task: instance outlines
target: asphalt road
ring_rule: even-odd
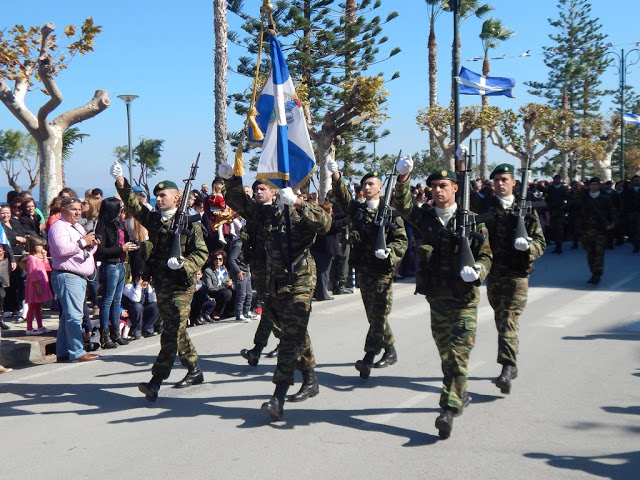
[[[469,389],[473,402],[455,422],[451,439],[440,441],[433,423],[437,416],[441,374],[439,358],[430,333],[428,304],[423,297],[413,295],[413,284],[404,281],[394,284],[394,305],[391,320],[400,362],[386,369],[375,370],[368,382],[360,379],[353,363],[362,356],[367,324],[359,294],[340,296],[333,301],[314,304],[310,325],[321,387],[320,395],[303,403],[287,403],[283,423],[269,424],[259,407],[272,393],[271,375],[276,360],[263,358],[258,368],[249,367],[237,352],[251,346],[256,324],[221,323],[189,329],[206,376],[204,385],[180,390],[169,388],[186,373],[178,363],[155,404],[149,404],[138,391],[137,384],[150,378],[150,368],[158,349],[158,338],[144,339],[105,353],[101,360],[84,364],[45,364],[0,375],[0,479],[137,479],[160,478],[224,479],[536,479],[640,479],[640,257],[627,245],[607,254],[605,276],[598,288],[587,284],[586,254],[582,250],[543,256],[532,276],[529,303],[521,319],[520,372],[510,395],[502,395],[492,382],[499,372],[495,326],[484,288],[479,310],[477,344],[471,355]]]

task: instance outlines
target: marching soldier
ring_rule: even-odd
[[[432,333],[440,355],[443,372],[443,386],[440,398],[441,413],[434,423],[442,439],[448,438],[452,430],[454,416],[460,416],[470,400],[467,390],[468,364],[470,353],[475,343],[477,308],[479,300],[479,286],[490,270],[492,257],[486,227],[481,223],[474,226],[475,232],[481,234],[470,239],[470,246],[476,263],[474,267],[466,266],[460,269],[457,257],[459,242],[455,235],[454,218],[458,207],[455,200],[455,195],[458,189],[456,172],[443,168],[435,171],[427,178],[427,184],[432,188],[433,205],[413,206],[410,191],[409,176],[414,164],[409,157],[398,162],[397,170],[399,174],[395,197],[395,206],[406,221],[414,225],[421,234],[423,244],[417,249],[420,260],[420,270],[416,275],[416,292],[425,295],[430,305]]]
[[[377,249],[375,245],[379,227],[374,223],[380,204],[380,198],[383,184],[376,171],[368,173],[362,178],[361,184],[366,202],[360,202],[352,198],[350,191],[341,179],[337,164],[334,160],[330,160],[326,167],[332,175],[333,183],[332,187],[337,202],[343,212],[351,218],[352,224],[350,236],[351,245],[350,262],[356,272],[356,281],[359,285],[365,309],[370,326],[365,341],[365,355],[363,359],[356,362],[355,367],[360,373],[361,378],[368,379],[372,368],[384,368],[397,362],[397,353],[394,346],[395,340],[387,317],[391,311],[393,296],[392,287],[396,264],[401,260],[407,248],[408,241],[402,218],[394,211],[392,226],[385,226],[386,250]],[[384,353],[380,360],[374,363],[374,358],[384,348]]]
[[[307,330],[311,307],[311,301],[316,281],[315,264],[309,250],[317,235],[327,233],[331,225],[331,216],[319,206],[300,200],[290,188],[280,189],[280,196],[282,203],[291,207],[290,224],[291,252],[287,251],[284,211],[259,208],[256,202],[251,201],[244,191],[241,178],[233,175],[231,164],[220,164],[219,175],[225,180],[226,200],[232,209],[254,226],[264,240],[266,255],[266,277],[267,293],[263,306],[263,314],[270,315],[275,323],[280,325],[281,333],[277,365],[273,378],[275,391],[270,401],[263,404],[261,410],[274,421],[282,420],[286,393],[294,381],[294,373],[296,366],[302,371],[306,382],[316,381],[315,374],[310,378],[314,365],[301,365],[301,352],[310,347],[310,341]],[[293,265],[293,272],[289,267],[289,260]]]
[[[627,229],[631,243],[633,244],[633,253],[637,253],[640,252],[640,176],[634,175],[631,180],[631,183],[624,188],[622,195],[622,202],[627,223]]]
[[[553,183],[546,187],[544,195],[548,208],[550,216],[550,223],[555,247],[552,253],[557,254],[563,254],[563,249],[562,245],[564,240],[565,229],[571,195],[566,185],[562,184],[560,175],[553,176]]]
[[[135,218],[148,230],[153,249],[144,272],[153,278],[160,315],[159,322],[164,329],[160,341],[161,349],[152,368],[151,382],[138,384],[138,388],[150,402],[156,402],[161,383],[169,377],[177,353],[181,362],[188,370],[186,376],[173,387],[184,388],[202,383],[204,379],[203,373],[198,363],[198,354],[186,331],[196,280],[196,274],[204,265],[208,257],[208,252],[203,236],[201,222],[190,223],[190,235],[181,235],[181,246],[182,262],[170,257],[170,252],[173,236],[169,231],[172,219],[180,204],[180,193],[176,184],[171,181],[159,182],[152,191],[156,198],[156,211],[151,211],[139,202],[135,193],[124,177],[121,165],[116,161],[109,172],[116,180],[115,185],[129,212]]]
[[[502,365],[502,372],[494,382],[504,395],[510,393],[512,380],[517,377],[518,372],[516,359],[519,345],[518,333],[519,329],[519,318],[526,304],[527,299],[529,275],[534,270],[533,261],[541,256],[544,252],[546,245],[541,225],[537,218],[532,216],[525,220],[525,227],[529,238],[514,238],[518,216],[513,214],[515,198],[514,189],[516,183],[513,166],[509,164],[501,164],[494,169],[490,176],[493,181],[496,196],[489,201],[489,208],[493,217],[486,221],[493,258],[491,269],[487,278],[487,292],[490,304],[494,310],[495,321],[498,334],[498,353],[497,362]]]
[[[600,193],[601,182],[599,177],[593,177],[589,182],[588,190],[584,192],[581,203],[582,211],[582,233],[583,245],[587,253],[588,264],[592,275],[587,282],[595,285],[599,284],[603,273],[604,263],[604,257],[608,242],[607,237],[608,232],[614,230],[617,214],[610,198]]]

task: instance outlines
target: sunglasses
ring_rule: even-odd
[[[223,261],[225,259],[222,257],[215,257],[215,260]]]

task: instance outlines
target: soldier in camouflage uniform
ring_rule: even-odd
[[[384,368],[397,362],[397,353],[394,346],[395,340],[388,322],[388,316],[391,311],[393,296],[392,287],[396,264],[401,260],[407,248],[407,236],[402,219],[393,210],[392,225],[385,227],[386,249],[377,250],[375,245],[379,228],[374,222],[378,211],[383,184],[376,171],[368,173],[362,178],[361,184],[365,197],[365,203],[359,202],[352,198],[350,191],[342,180],[336,161],[330,160],[327,167],[332,176],[335,199],[342,211],[351,218],[352,224],[350,238],[351,246],[350,263],[355,268],[357,280],[370,326],[366,337],[364,349],[365,355],[363,359],[356,362],[355,367],[360,373],[361,378],[368,379],[372,368]],[[374,358],[384,348],[384,353],[380,360],[374,364]]]
[[[252,269],[252,276],[261,305],[266,304],[269,291],[268,286],[266,236],[269,232],[254,222],[247,222],[247,226],[243,230],[243,253]],[[300,390],[296,394],[289,396],[288,401],[296,402],[303,401],[310,397],[316,396],[319,392],[319,387],[314,369],[316,365],[311,342],[307,332],[297,360],[297,367],[303,374],[303,383]],[[254,337],[254,347],[250,349],[242,349],[240,353],[248,362],[252,366],[257,366],[262,351],[266,346],[272,332],[276,338],[281,339],[281,330],[278,316],[274,318],[270,310],[264,309]],[[256,209],[266,216],[277,214],[277,209],[273,202],[275,195],[272,189],[262,181],[256,180],[252,187],[255,194]]]
[[[422,244],[418,249],[421,270],[416,274],[416,293],[424,294],[430,305],[432,333],[440,355],[443,374],[443,386],[439,402],[442,410],[435,423],[441,438],[448,438],[452,429],[454,416],[459,416],[470,400],[467,391],[468,365],[470,353],[475,343],[477,308],[479,300],[479,286],[490,270],[492,257],[486,227],[481,223],[475,224],[474,230],[481,235],[469,239],[471,250],[476,262],[475,267],[460,267],[458,260],[459,240],[455,237],[454,220],[457,208],[454,196],[458,189],[456,173],[444,168],[437,170],[427,179],[427,183],[432,189],[434,204],[419,207],[412,202],[409,179],[413,164],[410,158],[398,161],[397,170],[399,174],[394,204],[405,220],[415,226],[422,238]]]
[[[493,259],[490,272],[487,278],[487,292],[490,304],[494,310],[496,327],[498,332],[498,353],[497,362],[502,365],[502,372],[494,382],[504,395],[510,393],[512,380],[516,378],[518,373],[517,366],[519,319],[527,301],[529,275],[534,270],[533,261],[540,257],[544,252],[546,245],[541,225],[536,217],[532,216],[525,219],[525,227],[529,238],[514,238],[518,216],[512,214],[515,199],[514,190],[516,183],[513,166],[509,164],[501,164],[494,169],[490,176],[493,181],[496,195],[489,200],[488,204],[492,217],[485,221],[488,230]]]
[[[627,231],[630,241],[633,245],[633,253],[640,253],[640,175],[634,175],[631,180],[630,184],[626,185],[623,190],[621,196],[621,201],[624,211],[624,219],[627,223]]]
[[[608,241],[607,233],[615,228],[617,213],[610,198],[600,192],[601,184],[600,178],[594,176],[589,182],[588,190],[584,192],[581,203],[582,235],[583,245],[587,253],[588,264],[592,275],[588,282],[598,286],[603,273],[605,253]]]
[[[203,236],[202,226],[200,222],[190,223],[190,235],[181,235],[181,253],[184,258],[182,263],[170,258],[170,250],[174,236],[169,231],[170,224],[180,202],[180,193],[175,183],[171,181],[160,182],[153,190],[156,200],[156,211],[151,211],[139,202],[130,185],[123,176],[122,168],[116,161],[111,169],[111,174],[116,180],[116,188],[129,213],[139,221],[149,232],[149,239],[154,248],[145,266],[144,275],[151,278],[156,292],[160,316],[159,322],[164,329],[160,341],[161,349],[152,368],[152,378],[150,382],[138,384],[139,390],[144,393],[148,401],[154,402],[157,398],[161,383],[169,377],[177,353],[181,362],[188,370],[187,374],[174,388],[183,388],[202,383],[204,379],[202,371],[198,364],[198,355],[186,331],[196,280],[196,274],[204,265],[208,257],[208,252]]]
[[[281,333],[277,365],[273,378],[276,388],[271,400],[263,404],[261,409],[275,422],[282,419],[286,393],[289,387],[294,384],[294,373],[296,366],[301,370],[306,383],[316,383],[314,365],[301,365],[301,353],[310,343],[307,329],[311,308],[311,301],[316,281],[315,264],[309,250],[317,235],[327,233],[331,225],[331,216],[318,206],[301,200],[288,187],[280,190],[281,203],[291,206],[290,224],[291,252],[287,252],[287,242],[284,212],[279,209],[275,211],[261,208],[246,195],[242,186],[242,178],[233,176],[230,164],[222,164],[219,168],[219,175],[225,179],[226,199],[229,206],[250,223],[254,223],[257,232],[261,232],[266,253],[266,277],[267,293],[263,306],[263,315],[266,311],[281,328]],[[289,259],[293,265],[293,272],[289,267]]]

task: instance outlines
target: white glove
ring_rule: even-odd
[[[473,282],[478,280],[480,267],[478,265],[474,265],[474,267],[466,266],[463,267],[460,273],[462,279],[466,282]]]
[[[290,187],[288,187],[280,189],[280,198],[283,205],[293,206],[296,202],[298,198],[297,196]]]
[[[517,250],[522,251],[527,251],[530,247],[529,241],[525,238],[521,237],[517,238],[516,238],[514,242],[514,246]]]
[[[177,270],[181,268],[184,264],[184,261],[179,260],[178,258],[172,257],[168,259],[167,264],[168,267],[173,270]]]
[[[121,164],[116,160],[111,167],[109,172],[112,177],[117,180],[119,178],[124,176],[123,170]]]
[[[459,145],[455,153],[456,159],[460,162],[466,160],[468,152],[468,148],[464,145],[460,144],[462,145]]]
[[[219,165],[218,170],[218,175],[222,178],[226,180],[232,178],[233,174],[233,167],[231,164],[227,163],[223,163]]]
[[[326,165],[327,171],[331,173],[331,174],[335,173],[340,171],[339,170],[337,162],[334,160],[328,160]]]
[[[406,175],[410,173],[413,169],[414,164],[411,156],[412,155],[408,154],[402,157],[401,157],[396,166],[397,173],[400,175]]]
[[[389,257],[389,255],[391,251],[391,249],[387,247],[386,249],[379,249],[374,252],[376,257],[383,260]]]

